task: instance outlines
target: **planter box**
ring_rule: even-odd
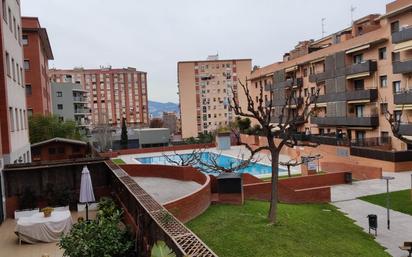
[[[36,209],[24,210],[16,210],[14,213],[14,219],[16,219],[16,220],[22,217],[29,217],[37,213],[39,213],[39,208],[34,208]]]

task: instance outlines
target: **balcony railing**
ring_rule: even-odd
[[[354,64],[346,67],[346,75],[351,75],[368,72],[373,72],[377,70],[377,63],[376,61],[368,60],[361,63]]]
[[[412,90],[405,90],[395,94],[394,97],[394,103],[399,105],[400,104],[412,104]]]
[[[324,72],[316,74],[310,74],[309,77],[309,81],[312,82],[318,82],[325,81],[325,80],[333,77],[333,76],[332,72],[328,71],[326,72]]]
[[[73,101],[76,102],[82,102],[87,103],[87,101],[88,103],[87,98],[83,97],[73,97]]]
[[[358,90],[350,91],[346,92],[346,100],[350,101],[357,100],[366,100],[375,101],[378,97],[378,90],[376,89],[368,89],[364,90]]]
[[[358,126],[375,127],[379,125],[379,117],[375,116],[371,117],[311,117],[311,123],[317,124],[320,125],[343,126]]]
[[[74,110],[74,114],[86,114],[90,113],[90,109],[84,108],[75,108]]]
[[[397,43],[406,42],[404,41],[412,40],[412,26],[410,26],[410,27],[402,29],[401,31],[393,33],[392,36],[392,43],[396,44]]]
[[[402,62],[400,61],[396,62],[393,62],[393,73],[398,74],[412,73],[412,60],[409,60],[405,61]]]
[[[412,136],[412,123],[403,123],[405,124],[400,124],[399,127],[399,134],[407,136]]]

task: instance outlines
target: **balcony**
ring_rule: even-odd
[[[80,97],[76,96],[78,97],[73,97],[73,102],[83,103],[87,103],[87,101],[88,103],[87,98],[83,97]]]
[[[346,76],[347,76],[364,73],[371,73],[377,70],[377,63],[376,61],[368,60],[361,63],[354,64],[346,67]]]
[[[350,91],[346,92],[346,100],[350,101],[363,100],[370,100],[371,102],[375,101],[378,97],[378,93],[377,89],[367,89],[365,90],[358,90]]]
[[[404,41],[412,40],[412,26],[407,28],[401,30],[401,31],[393,33],[392,36],[392,43],[396,44],[397,43],[406,42]]]
[[[75,108],[74,110],[74,114],[77,115],[83,115],[91,113],[89,112],[91,111],[87,108]]]
[[[376,116],[372,117],[311,117],[311,123],[319,125],[321,125],[328,126],[326,125],[335,126],[358,126],[371,127],[375,127],[379,125],[379,118]]]
[[[403,123],[405,124],[400,124],[399,129],[399,134],[406,136],[412,136],[412,123]]]
[[[318,82],[325,81],[325,80],[333,77],[333,76],[332,72],[328,71],[326,71],[321,73],[315,74],[313,74],[309,75],[309,81],[312,82]]]
[[[394,95],[394,103],[398,105],[403,104],[412,104],[412,90],[406,91],[407,90],[403,91]]]
[[[408,60],[406,61],[402,61],[404,62],[399,61],[397,62],[393,62],[393,73],[396,74],[401,74],[412,73],[412,60]]]
[[[410,156],[412,155],[412,151],[397,151],[383,150],[374,148],[362,147],[351,147],[350,149],[350,153],[352,156],[356,156],[385,161],[394,162],[399,162],[410,161]]]
[[[274,116],[273,118],[272,116],[271,122],[274,123],[279,123],[280,117],[278,116]],[[299,117],[298,119],[297,117],[296,124],[303,124],[304,122],[303,118],[302,117]],[[291,117],[289,121],[289,122],[285,122],[285,121],[287,118],[285,114],[284,117],[282,119],[282,124],[289,123],[293,119]]]

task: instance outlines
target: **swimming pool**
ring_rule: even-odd
[[[201,156],[202,161],[210,163],[211,158],[216,158],[218,165],[227,168],[232,167],[238,165],[241,161],[240,159],[225,155],[220,155],[215,153],[207,152],[203,152]],[[271,175],[271,167],[260,163],[251,163],[246,167],[235,172],[238,173],[248,173],[256,176],[267,175]],[[171,163],[163,156],[153,156],[151,157],[146,157],[136,158],[137,161],[143,164],[157,164],[170,165]],[[208,174],[218,174],[218,172],[210,170],[202,165],[196,165],[199,169]],[[176,155],[168,155],[169,158],[173,160],[179,161],[181,159]],[[287,174],[287,170],[279,168],[279,175]],[[184,159],[189,158],[191,154],[181,154],[180,156]]]

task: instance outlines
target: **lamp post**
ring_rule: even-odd
[[[387,227],[389,231],[390,229],[390,202],[389,185],[389,180],[392,180],[396,178],[389,176],[383,176],[382,179],[386,180],[387,194],[386,202],[387,214]]]

